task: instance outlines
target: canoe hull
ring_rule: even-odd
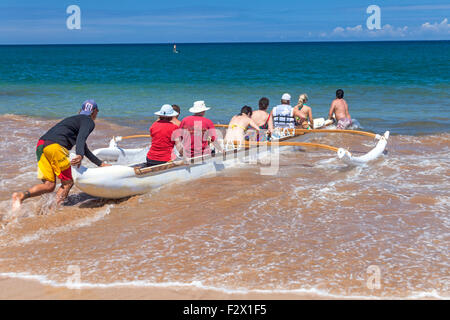
[[[213,176],[223,171],[228,168],[236,167],[244,163],[253,162],[264,159],[274,161],[278,161],[279,153],[296,147],[288,146],[267,146],[264,148],[253,148],[236,152],[232,152],[225,157],[221,156],[217,156],[198,163],[186,165],[184,164],[163,170],[141,174],[136,174],[134,167],[122,165],[115,165],[106,167],[94,168],[87,168],[83,166],[79,168],[72,167],[72,172],[76,186],[84,192],[90,195],[103,198],[116,199],[141,194],[147,193],[164,185],[175,183],[184,182],[208,176]],[[270,168],[261,167],[261,174],[270,174]],[[304,141],[303,136],[290,138],[289,141]]]

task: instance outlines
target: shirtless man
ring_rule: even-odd
[[[345,129],[349,127],[352,123],[351,117],[349,113],[348,108],[347,102],[343,99],[344,95],[344,90],[340,89],[336,91],[336,99],[332,103],[329,111],[328,118],[332,120],[333,113],[337,121],[337,129]]]
[[[240,114],[234,116],[230,121],[224,141],[227,142],[240,141],[240,142],[244,141],[248,125],[252,127],[259,133],[260,129],[256,123],[251,119],[252,115],[252,108],[248,106],[243,106],[241,110]]]

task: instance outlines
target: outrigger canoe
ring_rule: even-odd
[[[115,199],[147,193],[164,185],[180,182],[184,182],[216,174],[232,167],[251,162],[278,157],[280,153],[289,149],[301,147],[315,147],[327,149],[336,152],[337,158],[350,165],[360,165],[376,159],[384,152],[389,136],[388,130],[383,136],[365,132],[350,130],[328,130],[285,129],[277,130],[271,142],[247,142],[241,145],[224,146],[224,152],[182,160],[177,160],[151,167],[143,167],[138,165],[144,161],[148,148],[134,149],[122,149],[118,144],[123,137],[116,137],[111,140],[109,147],[95,150],[94,154],[101,159],[114,165],[108,167],[88,168],[84,166],[72,167],[72,173],[75,184],[82,191],[90,195],[103,198]],[[357,133],[373,137],[378,141],[375,147],[367,153],[358,157],[353,156],[348,150],[314,143],[307,142],[313,132],[322,132]],[[264,175],[264,169],[260,172]]]

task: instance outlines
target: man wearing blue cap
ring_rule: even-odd
[[[83,104],[79,114],[65,119],[60,122],[53,127],[39,139],[36,150],[38,165],[38,178],[42,180],[42,183],[34,186],[25,192],[17,192],[12,195],[12,202],[13,209],[18,209],[23,201],[28,198],[37,196],[54,191],[56,184],[56,176],[61,180],[61,186],[57,192],[57,204],[61,204],[64,201],[73,185],[73,181],[71,171],[71,165],[79,166],[84,156],[98,166],[106,166],[102,161],[95,156],[88,148],[86,144],[86,140],[95,127],[95,120],[99,111],[97,105],[94,100],[87,100]],[[76,155],[70,162],[69,155],[69,151],[76,144]]]

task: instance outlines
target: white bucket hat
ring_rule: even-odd
[[[283,100],[290,101],[291,99],[291,98],[290,94],[286,93],[284,93],[281,98],[281,100]]]
[[[204,101],[195,101],[193,105],[189,110],[189,112],[196,114],[194,113],[201,113],[201,112],[209,110],[210,108],[206,106]]]
[[[177,116],[178,114],[172,107],[172,106],[168,104],[164,104],[161,108],[160,111],[156,112],[155,111],[155,115],[169,117]]]

